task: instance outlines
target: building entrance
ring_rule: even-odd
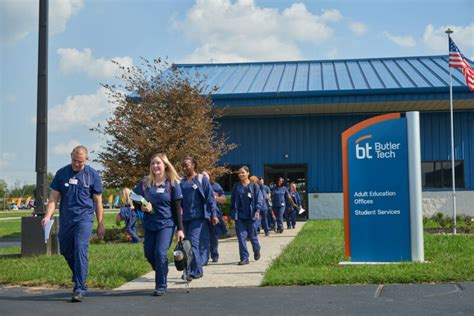
[[[297,190],[302,200],[302,204],[306,212],[300,215],[297,215],[297,219],[304,220],[308,219],[308,215],[309,211],[307,207],[308,206],[307,191],[306,187],[307,171],[307,164],[299,164],[277,165],[273,164],[271,165],[264,165],[264,178],[265,184],[269,185],[275,183],[276,178],[281,176],[285,180],[285,184],[289,190],[289,185],[291,182],[295,182]]]

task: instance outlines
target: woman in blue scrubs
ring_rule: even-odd
[[[121,206],[119,212],[116,216],[116,224],[119,225],[121,221],[125,221],[125,231],[130,237],[130,241],[133,243],[137,243],[141,241],[137,234],[135,225],[136,227],[137,216],[133,205],[130,199],[130,194],[131,190],[129,188],[125,188],[120,191]]]
[[[177,229],[176,235],[178,240],[184,240],[183,226],[181,214],[181,201],[183,197],[179,183],[179,177],[173,166],[169,161],[165,154],[156,154],[151,158],[149,175],[136,186],[134,192],[143,196],[148,201],[147,205],[141,205],[144,212],[143,227],[145,231],[144,242],[144,250],[145,256],[155,272],[155,287],[154,296],[160,296],[164,295],[167,289],[167,284],[168,264],[167,253],[172,241],[174,231],[176,225]]]
[[[278,177],[275,182],[276,184],[272,189],[272,204],[275,212],[277,223],[277,233],[283,233],[283,216],[285,212],[287,201],[291,202],[291,205],[296,206],[295,202],[292,199],[289,192],[287,187],[283,185],[284,181],[282,177]]]
[[[296,204],[296,206],[289,206],[288,210],[287,219],[287,228],[290,229],[294,229],[296,226],[296,215],[300,208],[301,208],[301,203],[302,205],[301,199],[296,189],[296,185],[293,181],[290,184],[290,195],[292,199]]]
[[[184,228],[186,237],[191,243],[194,256],[191,265],[191,270],[188,277],[188,281],[203,277],[203,265],[208,259],[208,253],[204,244],[209,242],[210,237],[209,228],[209,221],[213,221],[214,225],[219,222],[216,213],[216,206],[212,188],[207,177],[197,173],[197,163],[192,157],[185,157],[182,163],[182,167],[185,174],[180,184],[183,197],[182,203]]]
[[[232,187],[231,202],[231,218],[236,221],[236,232],[238,240],[240,260],[238,264],[243,265],[249,264],[249,254],[246,243],[247,238],[249,239],[252,245],[255,261],[259,260],[261,255],[261,248],[258,240],[257,231],[255,225],[255,221],[259,219],[263,201],[262,194],[258,184],[250,181],[249,178],[249,168],[246,166],[242,166],[238,172],[240,182],[238,182]]]

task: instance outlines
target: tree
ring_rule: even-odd
[[[217,176],[226,172],[226,168],[216,165],[219,158],[230,150],[235,149],[235,144],[227,144],[225,135],[218,135],[219,124],[217,120],[223,113],[213,107],[210,93],[206,91],[203,78],[198,75],[191,78],[160,59],[150,62],[144,59],[141,66],[126,68],[119,65],[125,73],[121,78],[122,85],[103,85],[108,91],[111,102],[117,106],[103,128],[99,126],[94,129],[104,136],[106,145],[102,147],[97,160],[104,166],[103,179],[106,185],[113,187],[134,186],[144,175],[148,174],[150,159],[155,153],[165,153],[180,172],[182,159],[189,155],[195,158],[202,169],[207,169]],[[140,96],[140,102],[133,102],[127,96],[136,91]]]
[[[0,180],[0,198],[3,198],[8,192],[8,186],[5,180],[1,179]]]

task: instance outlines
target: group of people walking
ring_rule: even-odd
[[[175,234],[178,241],[188,239],[192,244],[193,258],[189,272],[182,277],[189,281],[203,277],[204,273],[203,266],[207,265],[208,261],[218,262],[219,258],[218,248],[219,224],[223,224],[221,205],[226,199],[223,190],[208,171],[198,172],[198,164],[191,156],[183,159],[182,166],[185,176],[180,178],[175,168],[164,154],[154,154],[150,161],[149,174],[132,189],[137,194],[141,195],[150,203],[142,204],[144,236],[144,254],[147,260],[155,271],[155,296],[165,295],[167,288],[168,262],[167,253]],[[103,189],[99,174],[91,166],[84,165],[89,155],[85,146],[78,146],[71,152],[71,163],[58,171],[51,185],[52,190],[46,214],[42,221],[43,226],[51,219],[56,204],[61,198],[60,211],[60,227],[59,236],[61,252],[66,259],[71,269],[75,285],[71,301],[78,302],[83,300],[86,290],[86,281],[88,266],[88,244],[92,231],[93,215],[95,210],[98,222],[97,233],[99,237],[104,234],[102,201],[101,196]],[[239,181],[233,187],[231,192],[230,217],[234,220],[239,247],[239,265],[249,264],[249,252],[247,248],[247,239],[251,243],[254,261],[261,258],[261,249],[257,232],[261,227],[267,236],[271,228],[272,217],[272,207],[275,213],[277,232],[283,232],[283,215],[288,202],[294,209],[302,204],[295,186],[290,185],[290,192],[283,184],[283,179],[279,178],[272,189],[264,185],[263,180],[250,177],[249,167],[243,166],[238,171]],[[124,204],[116,220],[126,219],[135,220],[136,215],[127,196],[130,192],[123,189],[122,200]],[[290,229],[295,226],[296,214],[287,213],[287,225]],[[139,237],[132,233],[132,242],[140,241]],[[127,228],[133,232],[129,223]]]

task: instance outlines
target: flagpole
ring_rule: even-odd
[[[453,107],[452,84],[452,77],[451,68],[448,64],[450,80],[450,118],[451,140],[451,152],[452,174],[452,192],[453,200],[452,198],[453,204],[453,234],[457,234],[456,223],[456,201],[455,178],[455,171],[454,142],[453,111]],[[449,43],[450,36],[453,32],[449,27],[445,32],[448,36],[448,41]],[[448,58],[449,60],[449,55]]]

